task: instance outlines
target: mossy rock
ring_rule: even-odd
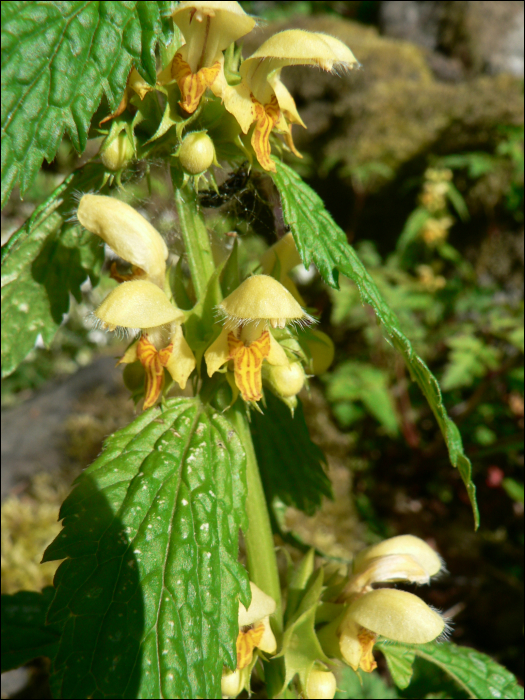
[[[327,171],[337,165],[340,175],[359,178],[367,192],[376,192],[389,180],[393,180],[405,165],[418,159],[424,165],[429,154],[441,155],[476,150],[492,151],[501,138],[501,125],[518,125],[523,123],[523,101],[521,81],[509,75],[485,76],[453,84],[437,80],[430,69],[431,54],[426,50],[406,42],[381,37],[375,29],[337,17],[316,15],[296,18],[290,22],[270,25],[245,42],[246,56],[271,34],[295,26],[306,30],[324,32],[342,40],[351,48],[363,68],[340,75],[323,73],[308,67],[295,67],[284,70],[284,80],[294,96],[308,131],[295,126],[293,134],[298,149],[311,153],[315,160],[314,169]]]

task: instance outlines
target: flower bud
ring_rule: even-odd
[[[293,362],[286,365],[279,366],[267,365],[264,366],[264,378],[275,393],[282,397],[287,398],[294,396],[299,393],[304,385],[305,379],[305,374],[301,364],[298,362]]]
[[[184,139],[178,152],[179,160],[184,170],[191,175],[197,175],[208,169],[215,161],[215,149],[212,140],[204,131],[189,133]]]
[[[102,163],[108,170],[115,171],[119,170],[125,167],[134,156],[134,150],[133,145],[130,141],[128,136],[125,132],[121,132],[118,136],[108,143],[106,141],[100,154]]]
[[[307,371],[314,375],[320,375],[327,371],[333,361],[335,352],[334,345],[331,339],[328,335],[321,331],[313,329],[309,333],[304,342],[310,353],[311,357],[307,366]]]
[[[221,692],[223,696],[234,698],[238,696],[244,688],[245,676],[246,675],[244,669],[236,669],[234,672],[224,672],[221,681]]]
[[[308,677],[306,689],[306,698],[323,700],[325,699],[330,700],[335,697],[336,689],[336,680],[334,675],[331,671],[312,670]]]

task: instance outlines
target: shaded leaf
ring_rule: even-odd
[[[51,343],[69,308],[71,292],[78,302],[81,298],[80,286],[89,276],[93,285],[98,284],[98,275],[104,259],[104,248],[99,238],[89,233],[71,219],[77,207],[73,194],[78,190],[84,191],[100,185],[103,175],[102,166],[88,165],[67,178],[33,214],[30,218],[9,240],[2,250],[2,376],[6,376],[13,372],[34,346],[39,334],[47,347]]]
[[[374,310],[381,324],[386,338],[404,357],[411,374],[420,387],[434,413],[446,442],[451,463],[458,469],[467,489],[474,515],[475,527],[480,521],[471,474],[471,464],[464,452],[459,431],[446,412],[438,382],[425,363],[415,352],[411,343],[401,330],[397,317],[383,299],[375,283],[348,242],[344,233],[333,220],[318,195],[287,165],[275,160],[277,171],[272,177],[280,193],[284,219],[291,230],[303,263],[307,267],[314,262],[326,283],[338,289],[338,270],[354,281],[359,291],[362,303],[369,304]]]
[[[374,699],[385,700],[388,698],[398,698],[395,688],[389,687],[378,673],[357,673],[347,666],[343,666],[336,674],[338,691],[334,697],[339,700],[348,699]]]
[[[245,458],[242,445],[226,419],[204,408],[198,399],[169,399],[162,410],[152,409],[139,416],[129,426],[110,437],[100,458],[76,480],[76,487],[61,507],[64,529],[46,551],[45,560],[67,558],[58,569],[55,581],[57,590],[47,621],[64,623],[64,632],[54,666],[54,683],[63,698],[87,697],[146,698],[173,697],[219,697],[223,664],[235,668],[238,606],[239,597],[248,605],[250,596],[247,574],[237,561],[238,527],[246,527],[245,502]]]
[[[18,183],[22,196],[34,179],[45,157],[49,163],[54,157],[65,131],[79,154],[85,149],[91,119],[105,93],[111,112],[116,110],[122,97],[132,64],[151,85],[156,79],[155,47],[162,27],[164,40],[170,35],[166,19],[161,22],[158,2],[110,2],[31,2],[9,1],[2,4],[2,208],[14,186]],[[164,19],[167,3],[162,2],[161,9]]]
[[[483,699],[496,698],[524,698],[524,693],[513,674],[486,655],[469,648],[457,646],[451,643],[431,643],[411,647],[403,645],[395,645],[413,652],[417,656],[436,665],[456,681],[463,690],[467,692],[470,697]],[[386,646],[384,644],[381,650],[385,653]]]
[[[20,591],[13,595],[1,595],[1,618],[2,636],[1,669],[2,673],[25,664],[35,658],[43,656],[53,659],[57,652],[61,632],[60,625],[46,625],[46,616],[55,591],[53,587],[47,587],[42,591]]]
[[[394,404],[388,388],[388,377],[384,371],[364,363],[353,361],[348,361],[338,365],[334,372],[326,377],[327,387],[327,397],[330,402],[343,401],[361,401],[365,406],[370,414],[376,418],[389,435],[395,436],[399,433],[397,417]]]
[[[263,415],[255,411],[251,413],[251,429],[254,446],[265,492],[269,504],[276,496],[288,505],[292,505],[308,514],[313,514],[321,504],[323,495],[331,498],[331,484],[323,468],[324,456],[320,448],[311,441],[305,421],[300,399],[293,418],[288,407],[270,392],[265,392],[266,406]]]
[[[400,689],[404,689],[408,687],[411,681],[413,672],[413,667],[415,656],[413,649],[404,647],[386,642],[387,643],[379,643],[377,646],[385,656],[390,673],[394,682]]]

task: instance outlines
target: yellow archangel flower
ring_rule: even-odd
[[[289,148],[298,156],[291,135],[291,124],[296,123],[305,126],[297,111],[293,98],[280,79],[282,67],[292,65],[313,65],[328,71],[353,68],[359,64],[346,44],[328,35],[300,30],[287,30],[272,36],[240,66],[241,83],[235,86],[228,85],[223,73],[218,75],[212,87],[214,93],[222,97],[226,108],[236,119],[245,135],[255,121],[251,142],[259,163],[265,170],[275,171],[275,166],[270,157],[271,148],[269,141],[270,133],[274,129],[282,133]]]
[[[247,610],[240,602],[238,615],[239,631],[236,645],[237,651],[237,668],[242,669],[251,663],[254,649],[258,648],[267,653],[272,654],[276,652],[276,641],[270,626],[269,616],[276,610],[276,602],[251,582],[252,600]]]
[[[129,347],[119,363],[131,363],[138,359],[144,368],[146,377],[145,388],[144,409],[151,407],[158,400],[164,384],[164,368],[166,368],[174,380],[184,390],[188,378],[195,366],[195,358],[183,335],[181,325],[185,317],[183,312],[170,303],[164,291],[148,280],[133,280],[121,284],[110,293],[94,313],[103,326],[111,331],[117,328],[142,330],[141,338]]]
[[[405,581],[421,584],[430,582],[430,578],[439,572],[442,567],[442,559],[422,540],[409,534],[388,539],[359,553],[353,562],[353,572],[341,597],[349,602],[349,606],[341,616],[320,631],[319,638],[327,653],[343,658],[355,671],[359,668],[368,673],[376,668],[372,650],[379,636],[395,641],[410,644],[422,644],[434,640],[446,630],[446,623],[442,617],[419,598],[411,593],[388,588],[374,589],[372,584]]]
[[[262,366],[263,360],[274,366],[290,366],[289,361],[284,350],[274,338],[269,328],[284,328],[287,323],[292,322],[306,323],[314,320],[303,310],[292,296],[281,284],[271,277],[264,275],[254,275],[246,280],[220,304],[218,310],[225,318],[225,324],[219,336],[210,346],[204,354],[210,378],[225,362],[233,361],[235,383],[245,401],[256,402],[262,398]]]
[[[256,21],[244,12],[238,2],[210,2],[180,2],[173,13],[173,19],[180,29],[186,42],[173,59],[171,66],[171,77],[177,81],[182,95],[181,106],[187,113],[192,113],[196,110],[207,87],[211,87],[219,75],[223,73],[223,50],[232,43],[252,30]]]
[[[133,265],[133,274],[127,278],[118,275],[112,266],[112,274],[119,282],[128,279],[144,278],[156,284],[159,288],[164,289],[168,249],[162,237],[152,225],[131,206],[112,197],[87,194],[80,199],[77,217],[82,226],[104,240],[119,257]]]
[[[274,654],[277,648],[276,639],[271,629],[269,617],[275,612],[276,604],[274,600],[258,588],[254,583],[250,582],[252,600],[247,610],[242,603],[239,603],[238,623],[239,631],[236,644],[237,656],[237,666],[234,671],[224,670],[221,682],[221,688],[223,696],[230,697],[236,697],[242,690],[246,683],[249,673],[248,667],[252,661],[255,648],[269,654]]]

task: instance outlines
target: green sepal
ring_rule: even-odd
[[[323,651],[315,633],[315,618],[316,612],[322,592],[323,580],[323,568],[311,575],[309,585],[306,586],[296,610],[285,629],[283,636],[282,649],[276,658],[283,657],[285,671],[283,684],[278,693],[280,695],[297,674],[302,689],[306,688],[309,675],[317,661],[327,665],[330,661]],[[298,582],[302,584],[309,568],[310,560],[313,556],[313,550],[311,554],[307,555],[298,574]]]

